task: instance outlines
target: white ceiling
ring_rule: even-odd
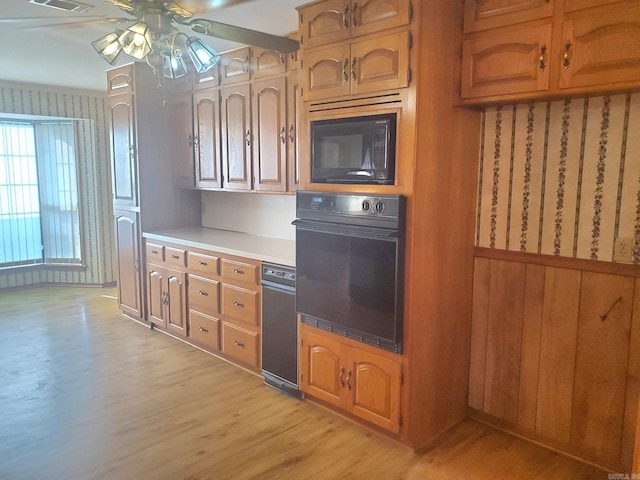
[[[45,26],[54,23],[81,21],[78,17],[91,15],[124,18],[129,16],[118,8],[101,0],[77,0],[81,3],[93,6],[91,10],[84,13],[75,13],[29,3],[29,0],[2,0],[0,11],[0,80],[41,84],[104,91],[106,87],[105,70],[112,67],[99,56],[90,43],[115,29],[114,25],[103,22],[82,23],[77,25]],[[297,15],[295,7],[309,0],[173,0],[178,4],[196,13],[196,17],[208,19],[278,35],[285,35],[297,30]],[[239,45],[199,34],[208,44],[218,51],[228,50]],[[128,63],[134,59],[121,53],[116,65]],[[185,26],[180,28],[189,35],[197,35]],[[214,7],[226,2],[226,6]],[[7,22],[1,19],[16,19]]]

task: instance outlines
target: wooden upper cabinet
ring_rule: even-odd
[[[255,47],[251,47],[251,71],[252,78],[261,78],[273,75],[282,75],[286,73],[287,69],[287,59],[288,55],[279,51]]]
[[[565,13],[592,8],[624,2],[626,0],[564,0],[564,11]]]
[[[594,9],[565,17],[562,27],[562,37],[559,85],[560,89],[595,86],[622,87],[638,85],[640,81],[640,4],[634,2],[601,9]]]
[[[174,184],[179,187],[193,187],[196,185],[194,168],[194,158],[193,139],[194,135],[193,112],[193,103],[191,90],[172,93],[169,103],[170,114],[168,119],[170,127],[170,134],[172,137],[171,145],[173,158]]]
[[[194,94],[193,107],[193,115],[194,135],[192,141],[195,154],[196,184],[197,188],[222,188],[222,169],[220,155],[221,138],[220,134],[219,89],[208,89],[208,90],[198,91]]]
[[[278,77],[277,78],[255,81],[253,85],[252,111],[253,131],[253,164],[255,179],[253,186],[254,190],[283,192],[287,190],[287,144],[288,140],[286,94],[286,77]]]
[[[109,97],[111,129],[111,144],[113,187],[113,196],[114,204],[125,206],[138,206],[138,167],[136,157],[135,120],[134,111],[133,96],[127,92]]]
[[[409,24],[411,17],[411,7],[410,0],[330,0],[299,8],[299,29],[302,47],[306,49],[328,44]]]
[[[107,71],[107,90],[110,95],[126,92],[131,94],[134,93],[134,71],[133,64],[129,64],[112,70]]]
[[[464,8],[464,32],[466,33],[531,21],[553,16],[554,4],[554,0],[466,0]]]
[[[303,96],[305,100],[313,100],[329,98],[352,94],[368,93],[390,89],[406,87],[409,83],[409,59],[410,33],[405,31],[381,37],[344,44],[305,51],[302,63]]]
[[[250,47],[246,46],[241,48],[226,52],[221,55],[218,67],[220,70],[220,85],[228,85],[247,81],[251,79],[251,68]]]
[[[463,44],[461,90],[461,99],[544,91],[548,88],[549,82],[552,24],[547,24],[523,27],[473,36],[465,40]]]
[[[223,164],[224,188],[234,190],[250,190],[252,186],[251,153],[252,135],[250,117],[250,100],[251,86],[246,84],[221,88],[221,157]]]
[[[299,146],[299,141],[298,128],[300,124],[301,103],[300,86],[298,71],[293,71],[287,77],[287,125],[288,123],[287,133],[288,183],[288,189],[292,192],[296,190],[300,183]]]

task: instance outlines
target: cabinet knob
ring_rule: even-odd
[[[198,261],[197,263],[202,266],[206,266],[209,264],[206,262],[202,261]]]
[[[244,308],[245,306],[244,304],[236,301],[235,302],[234,300],[233,305],[240,308]]]
[[[244,275],[245,272],[242,270],[237,269],[233,269],[233,273],[235,274]]]
[[[244,348],[245,346],[244,344],[239,342],[236,340],[234,340],[234,345],[239,347]]]
[[[200,290],[198,291],[199,295],[207,297],[205,296],[208,296],[208,293],[204,291]]]
[[[180,256],[178,255],[173,255],[172,253],[171,258],[178,260],[176,259],[180,259]]]
[[[209,332],[208,329],[201,327],[199,327],[199,331],[204,333],[208,333]]]

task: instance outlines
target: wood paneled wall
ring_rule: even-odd
[[[486,249],[477,249],[475,261],[469,402],[472,412],[518,432],[606,467],[630,471],[633,461],[640,383],[640,272],[633,268],[587,261],[557,262],[554,257],[524,254],[499,253]]]
[[[12,114],[70,118],[83,120],[78,131],[79,177],[79,197],[83,238],[83,262],[87,267],[68,267],[54,266],[5,269],[0,275],[0,289],[13,288],[44,283],[100,285],[115,282],[113,259],[113,219],[111,205],[108,115],[106,104],[106,93],[63,89],[39,85],[17,84],[0,81],[0,114]]]

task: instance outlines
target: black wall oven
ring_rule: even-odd
[[[397,353],[402,353],[403,323],[405,197],[396,195],[368,195],[297,191],[296,246],[296,309],[305,323]]]

